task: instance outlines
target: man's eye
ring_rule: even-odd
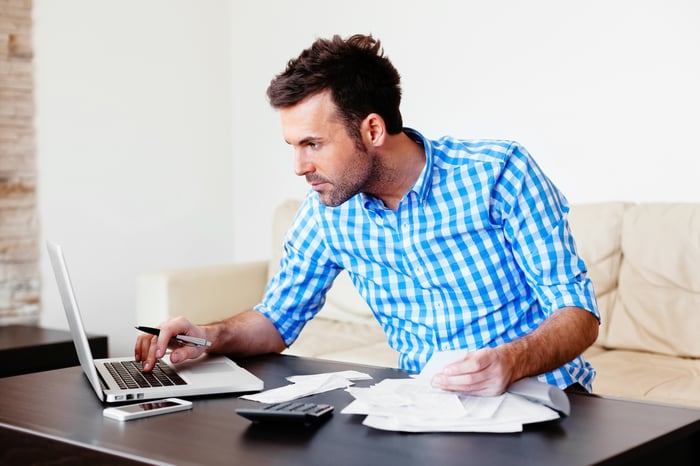
[[[318,144],[314,142],[309,142],[308,145],[309,148],[314,149],[318,148]]]

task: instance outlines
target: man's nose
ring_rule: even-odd
[[[304,176],[314,171],[313,165],[310,161],[308,156],[305,155],[304,150],[295,150],[294,157],[294,171],[297,176]]]

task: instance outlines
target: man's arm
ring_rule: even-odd
[[[279,352],[287,348],[276,327],[264,314],[254,310],[248,310],[220,322],[205,325],[204,329],[208,339],[214,343],[207,352],[222,353],[229,353],[245,355],[263,354],[273,352]]]
[[[559,310],[545,320],[535,331],[521,338],[494,348],[485,348],[469,353],[463,360],[449,365],[432,379],[433,386],[441,389],[485,396],[494,396],[503,393],[511,383],[524,377],[538,375],[555,369],[577,357],[597,339],[599,323],[596,317],[584,309],[576,307],[568,307]]]
[[[200,326],[195,325],[182,317],[171,319],[161,324],[159,336],[142,335],[138,337],[135,347],[135,361],[142,361],[142,367],[144,371],[150,371],[154,366],[156,359],[163,357],[169,345],[172,349],[170,360],[175,363],[201,356],[205,351],[204,347],[185,345],[171,344],[171,338],[176,335],[181,334],[207,339],[212,342],[212,346],[205,349],[210,353],[231,353],[243,355],[251,355],[282,351],[286,346],[276,328],[269,319],[259,312],[252,310],[248,310],[222,321]]]

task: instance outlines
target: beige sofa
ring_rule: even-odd
[[[594,393],[700,407],[700,204],[637,204],[611,202],[571,207],[570,222],[580,253],[585,260],[595,286],[603,321],[597,343],[585,353],[598,372],[593,387]],[[139,322],[158,323],[170,316],[182,315],[198,323],[214,321],[255,305],[260,300],[267,280],[276,270],[284,234],[300,203],[289,200],[275,211],[272,252],[270,261],[178,270],[146,274],[138,279],[137,305]],[[344,273],[336,280],[323,309],[305,328],[297,341],[286,352],[293,354],[375,365],[396,367],[398,354],[387,345],[383,331]]]

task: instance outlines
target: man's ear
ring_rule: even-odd
[[[383,145],[387,134],[385,122],[379,114],[374,113],[370,113],[363,121],[360,128],[364,142],[371,147],[379,147]]]

